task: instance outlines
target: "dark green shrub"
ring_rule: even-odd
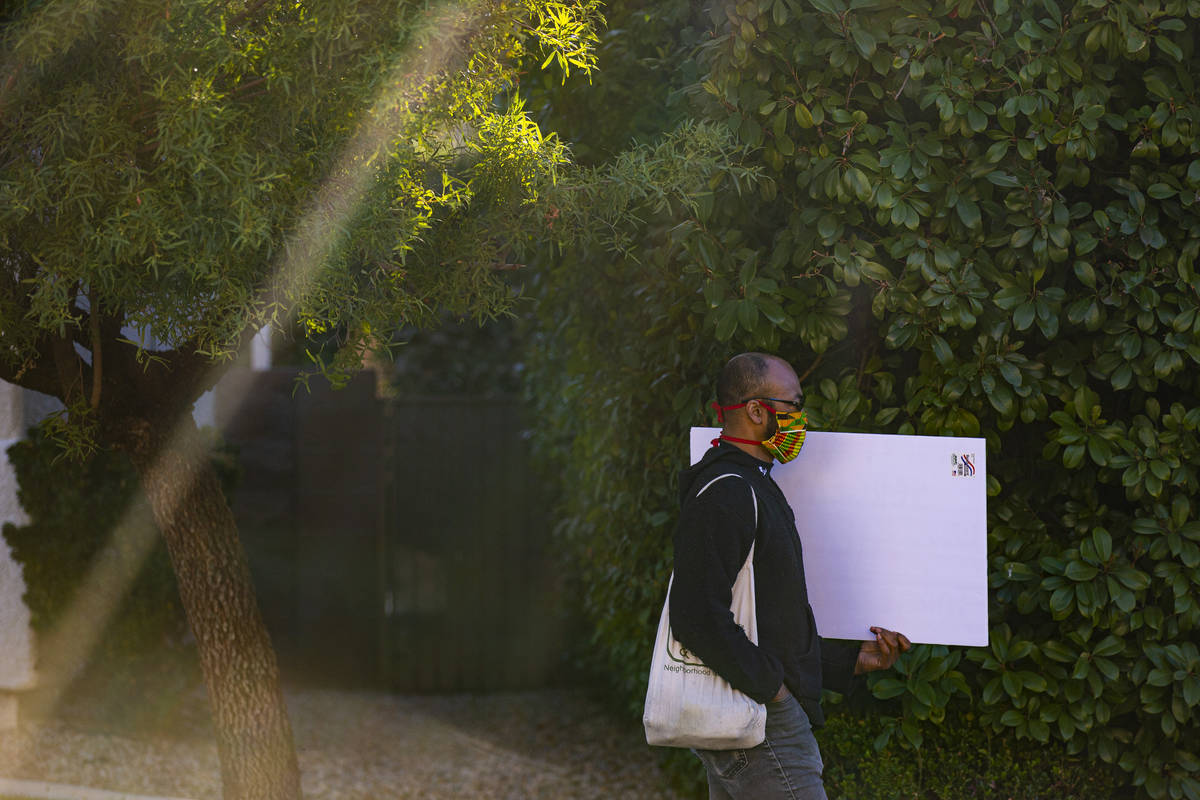
[[[994,798],[1008,800],[1114,800],[1121,794],[1111,768],[1094,766],[1085,759],[1067,754],[1062,744],[1049,747],[1003,733],[995,733],[979,727],[973,719],[952,715],[941,725],[931,729],[917,752],[893,744],[877,752],[872,743],[880,735],[883,724],[877,717],[840,713],[832,715],[820,736],[828,793],[840,800],[962,800],[966,798]]]
[[[545,335],[536,342],[532,370],[545,454],[559,457],[567,492],[562,530],[583,575],[598,659],[632,709],[639,705],[653,620],[669,568],[674,472],[685,462],[685,427],[706,422],[712,375],[728,355],[751,348],[779,352],[802,373],[816,428],[987,437],[992,646],[973,650],[917,648],[896,673],[872,678],[875,695],[895,700],[879,743],[924,748],[955,703],[971,701],[975,726],[1115,764],[1146,797],[1200,798],[1200,653],[1195,645],[1200,617],[1200,458],[1200,278],[1193,267],[1200,248],[1200,98],[1197,87],[1200,2],[976,2],[747,0],[713,5],[699,51],[678,56],[700,114],[753,148],[758,179],[749,195],[719,174],[686,205],[646,214],[634,261],[578,247],[539,273]]]
[[[850,712],[832,703],[826,726],[817,733],[825,767],[824,778],[828,795],[839,800],[1071,800],[1113,800],[1134,795],[1132,789],[1121,789],[1115,767],[1094,764],[1085,758],[1068,754],[1061,743],[1049,746],[1028,740],[1019,740],[1008,732],[995,733],[980,727],[970,712],[951,713],[940,726],[929,729],[925,740],[917,751],[894,742],[879,750],[873,744],[885,731],[887,723],[874,713]],[[664,756],[664,767],[673,788],[685,797],[702,798],[708,797],[703,767],[691,753],[679,751]]]
[[[7,452],[19,482],[18,496],[31,521],[25,525],[5,524],[3,533],[22,569],[27,589],[25,597],[35,632],[50,631],[73,601],[88,570],[104,550],[137,574],[99,643],[93,660],[112,663],[164,644],[181,644],[187,629],[171,565],[130,462],[123,454],[98,450],[85,463],[63,457],[60,447],[35,428],[29,438],[11,446]],[[141,537],[112,537],[118,523],[144,529],[156,541],[139,567],[138,548],[128,542]],[[225,481],[234,480],[234,466],[229,454],[218,454],[215,462]]]

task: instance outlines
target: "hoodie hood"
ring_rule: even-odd
[[[720,441],[705,452],[700,461],[679,473],[679,500],[681,505],[693,492],[695,482],[699,476],[715,471],[712,466],[722,461],[731,467],[735,465],[745,468],[757,469],[762,476],[769,476],[773,462],[765,462],[724,441]]]

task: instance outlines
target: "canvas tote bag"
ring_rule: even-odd
[[[661,614],[653,653],[643,719],[647,740],[650,745],[720,750],[747,748],[760,744],[765,738],[766,707],[737,690],[705,665],[673,637],[670,630],[669,603],[673,574]],[[755,602],[753,561],[754,549],[753,545],[733,584],[731,608],[735,620],[754,644],[758,642]],[[738,476],[734,472],[715,477],[698,492],[697,497],[718,480]],[[749,487],[754,504],[756,530],[758,509],[753,487]]]

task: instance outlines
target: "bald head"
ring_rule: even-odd
[[[717,382],[717,399],[720,406],[730,406],[739,404],[750,398],[764,396],[771,381],[773,371],[778,372],[781,367],[792,373],[791,367],[784,360],[772,355],[754,352],[736,355],[728,361],[719,374]]]
[[[763,461],[769,461],[774,457],[761,443],[773,436],[778,429],[777,415],[784,412],[791,414],[802,409],[803,397],[799,380],[791,366],[781,358],[763,353],[743,353],[732,358],[721,371],[717,383],[718,405],[722,407],[741,406],[738,410],[722,414],[722,439]]]

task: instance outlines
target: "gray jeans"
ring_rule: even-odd
[[[707,773],[710,800],[827,800],[821,777],[823,765],[809,719],[797,699],[789,694],[783,701],[767,703],[766,736],[764,742],[752,748],[740,750],[693,750],[704,765]]]

